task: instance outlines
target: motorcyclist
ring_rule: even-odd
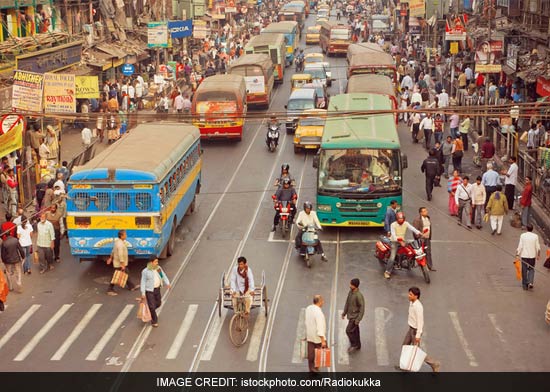
[[[295,189],[291,185],[291,180],[288,178],[284,178],[282,182],[282,187],[278,189],[273,197],[275,207],[276,211],[274,218],[272,229],[271,231],[274,232],[278,223],[279,225],[280,215],[279,210],[276,208],[278,203],[284,201],[290,202],[289,224],[293,224],[293,220],[296,210],[295,203],[297,198],[297,194]]]
[[[425,237],[426,235],[422,233],[418,230],[415,227],[405,220],[405,216],[403,212],[398,212],[396,215],[396,221],[390,225],[390,230],[391,252],[384,275],[385,279],[390,279],[393,268],[395,262],[395,258],[397,253],[398,246],[406,247],[405,238],[408,230],[412,231],[416,236],[420,236]]]
[[[268,129],[266,135],[266,143],[268,146],[269,148],[269,133],[271,132],[271,128],[275,126],[278,131],[280,127],[280,123],[277,119],[276,116],[271,116],[268,125]],[[279,138],[278,135],[275,139],[274,137],[275,143],[275,145],[278,146],[278,142]]]
[[[296,57],[296,69],[297,71],[301,71],[303,70],[303,66],[305,55],[304,57],[303,49],[300,49],[299,52]]]
[[[306,201],[303,205],[303,211],[300,212],[296,220],[296,224],[300,230],[298,232],[295,238],[295,246],[297,250],[301,249],[302,242],[302,238],[303,230],[309,226],[313,226],[318,230],[322,230],[320,222],[315,211],[312,210],[312,202]],[[318,240],[317,250],[321,253],[321,257],[324,261],[328,261],[328,260],[325,254],[320,240]]]
[[[290,184],[293,188],[295,184],[295,180],[293,176],[289,173],[289,169],[290,167],[288,163],[285,163],[281,165],[281,171],[280,175],[275,181],[274,186],[276,186],[280,188],[284,179],[287,178],[290,180]]]

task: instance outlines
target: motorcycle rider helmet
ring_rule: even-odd
[[[307,201],[303,203],[303,206],[304,210],[308,209],[312,210],[312,203],[308,201]]]
[[[396,220],[400,225],[404,223],[405,221],[405,216],[403,212],[398,212],[396,215]]]
[[[284,178],[282,182],[283,186],[286,185],[290,186],[291,184],[291,180],[288,178]]]
[[[285,163],[281,165],[281,174],[286,170],[287,173],[289,173],[289,169],[290,167],[288,163]]]

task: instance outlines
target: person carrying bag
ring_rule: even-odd
[[[141,301],[147,303],[151,316],[151,322],[153,327],[158,327],[158,317],[156,311],[162,304],[161,298],[162,299],[160,290],[164,283],[168,289],[171,288],[170,282],[167,276],[160,266],[157,257],[148,263],[146,268],[142,270],[141,279]]]

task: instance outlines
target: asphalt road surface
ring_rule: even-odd
[[[433,357],[441,361],[443,371],[547,371],[550,367],[547,351],[548,326],[544,322],[544,308],[550,296],[550,274],[538,263],[534,291],[524,292],[516,278],[512,261],[520,231],[505,223],[502,236],[491,236],[489,227],[468,232],[447,215],[447,187],[436,188],[432,202],[425,201],[424,179],[418,168],[427,154],[419,144],[412,145],[407,128],[400,124],[402,148],[409,158],[409,166],[404,175],[404,210],[411,222],[420,205],[428,206],[433,224],[433,258],[437,271],[431,274],[431,284],[425,284],[418,269],[408,273],[399,271],[387,282],[383,277],[383,270],[373,255],[374,243],[383,232],[379,229],[326,229],[320,234],[329,260],[326,264],[317,256],[310,270],[295,252],[292,243],[270,232],[274,211],[272,206],[273,182],[283,162],[289,163],[296,178],[300,207],[305,200],[315,201],[315,176],[311,154],[294,154],[291,136],[282,131],[279,149],[274,154],[267,151],[264,141],[266,128],[265,119],[247,122],[241,143],[204,143],[203,183],[196,212],[185,219],[178,231],[177,253],[162,263],[174,285],[170,291],[163,289],[164,303],[160,312],[160,327],[153,329],[136,318],[138,293],[120,289],[116,298],[105,295],[113,269],[101,263],[77,263],[70,257],[67,241],[63,242],[62,262],[52,271],[40,276],[36,267],[32,276],[24,276],[24,294],[10,294],[7,310],[0,316],[0,354],[2,371],[253,371],[307,371],[307,363],[299,357],[299,343],[304,334],[303,313],[315,294],[323,294],[326,302],[323,309],[327,320],[329,344],[333,347],[334,365],[329,371],[393,371],[399,359],[401,343],[407,328],[408,288],[414,285],[421,288],[426,322],[422,346]],[[269,302],[268,317],[260,307],[251,311],[249,340],[238,349],[230,342],[228,329],[232,311],[223,309],[220,318],[216,302],[222,274],[229,272],[239,254],[247,257],[258,286],[264,273]],[[361,326],[362,350],[351,355],[347,354],[346,322],[339,317],[347,295],[350,278],[361,278],[361,289],[366,299],[366,313]],[[344,91],[346,76],[346,59],[330,57],[334,81],[329,93],[334,95]],[[270,110],[282,112],[290,91],[289,80],[294,67],[285,69],[285,84],[276,87]],[[145,262],[131,264],[131,277],[137,281]],[[466,172],[476,173],[468,155],[465,159]],[[306,52],[319,50],[318,46],[308,46]],[[307,24],[315,23],[311,14]]]

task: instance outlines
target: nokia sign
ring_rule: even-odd
[[[182,38],[187,37],[192,35],[192,18],[184,21],[168,21],[168,29],[170,34],[172,38]]]

